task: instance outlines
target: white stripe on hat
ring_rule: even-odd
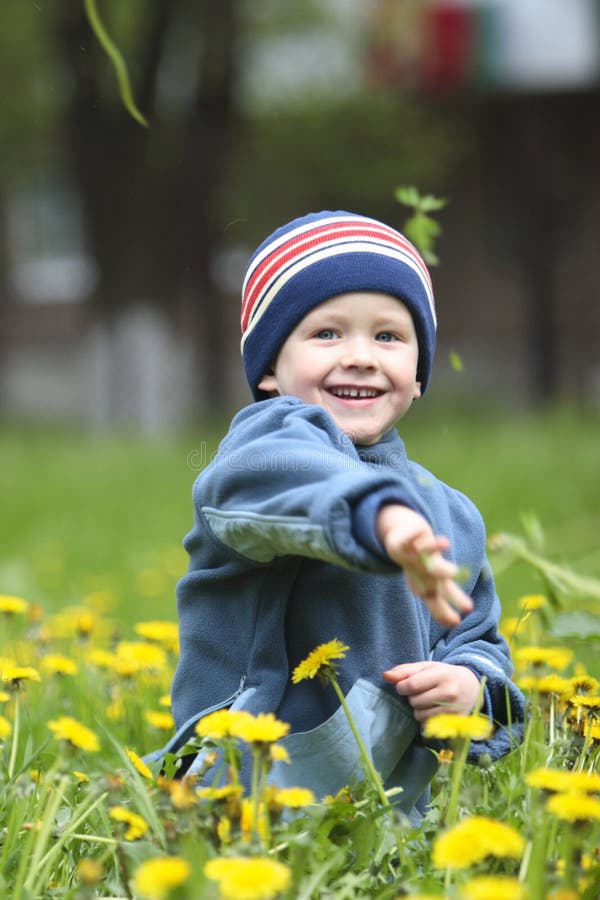
[[[290,280],[305,269],[323,260],[350,253],[365,253],[393,259],[412,269],[419,278],[426,294],[433,322],[436,323],[436,314],[431,287],[416,259],[410,251],[402,252],[398,246],[379,243],[376,239],[349,242],[346,237],[341,240],[317,250],[313,247],[308,247],[307,251],[295,263],[282,269],[278,268],[269,282],[262,291],[262,296],[256,301],[250,314],[249,322],[241,340],[242,349],[246,340],[267,310],[274,299]],[[310,228],[297,229],[300,232],[314,229],[319,223],[311,223]],[[262,258],[272,252],[273,244],[270,244]],[[338,221],[349,222],[347,217]],[[377,224],[376,220],[365,220]],[[285,236],[286,243],[290,235]]]

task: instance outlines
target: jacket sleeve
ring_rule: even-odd
[[[280,398],[248,407],[234,418],[230,432],[222,443],[216,456],[198,478],[194,487],[195,513],[202,518],[215,538],[242,556],[259,564],[267,564],[276,557],[290,554],[316,558],[351,569],[396,573],[398,568],[370,542],[360,540],[360,529],[355,529],[355,518],[365,499],[372,495],[390,497],[417,510],[427,517],[427,508],[408,478],[387,469],[370,466],[361,461],[353,445],[322,408],[305,404],[292,398]]]
[[[486,753],[492,760],[504,755],[518,743],[522,737],[525,699],[512,680],[513,666],[508,645],[498,629],[500,613],[500,606],[490,565],[485,554],[485,529],[480,514],[470,502],[461,495],[462,502],[470,507],[468,532],[471,536],[469,560],[470,578],[465,588],[474,601],[474,608],[456,628],[445,632],[434,622],[431,626],[432,644],[431,659],[468,667],[481,679],[485,677],[483,713],[488,714],[496,728],[490,740],[472,742],[468,760],[476,763]]]

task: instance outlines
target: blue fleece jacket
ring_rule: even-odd
[[[194,524],[184,543],[190,557],[189,570],[177,586],[180,633],[180,659],[172,689],[173,712],[179,732],[171,747],[184,742],[198,717],[222,706],[270,712],[292,725],[288,741],[293,766],[277,766],[273,778],[280,783],[305,784],[320,793],[333,793],[351,777],[361,777],[355,753],[340,762],[353,740],[346,730],[334,691],[314,679],[292,685],[291,670],[319,644],[337,637],[351,648],[339,666],[339,682],[350,703],[371,754],[387,783],[404,786],[407,811],[422,793],[435,770],[434,755],[420,745],[420,731],[407,702],[382,680],[382,672],[394,665],[431,659],[466,666],[485,679],[485,710],[497,727],[490,741],[472,744],[471,759],[486,751],[494,759],[510,750],[513,738],[509,725],[523,720],[523,697],[511,680],[512,665],[506,643],[498,632],[499,604],[485,550],[485,531],[481,517],[471,501],[407,458],[403,442],[393,429],[375,446],[354,446],[325,410],[288,396],[249,405],[237,414],[215,457],[196,480],[193,491]],[[383,502],[400,502],[420,512],[437,532],[451,539],[451,558],[469,573],[463,586],[476,605],[457,628],[449,630],[433,621],[425,605],[409,592],[401,571],[387,556],[375,534],[376,515]]]

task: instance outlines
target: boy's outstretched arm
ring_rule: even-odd
[[[456,582],[458,567],[443,557],[442,552],[450,547],[447,537],[435,535],[426,519],[411,508],[398,504],[386,504],[379,510],[376,527],[377,535],[389,557],[403,569],[406,581],[411,591],[422,599],[429,609],[434,619],[441,624],[450,627],[458,625],[461,620],[460,613],[470,612],[473,607],[472,601]]]

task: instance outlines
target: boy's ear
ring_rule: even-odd
[[[413,395],[413,399],[419,399],[421,396],[421,383],[417,381],[416,381]]]
[[[272,369],[264,375],[258,384],[258,388],[265,393],[277,395],[279,393],[277,381],[276,377]]]

